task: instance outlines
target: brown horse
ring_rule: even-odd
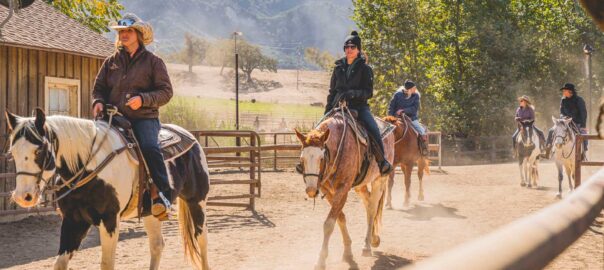
[[[429,161],[427,157],[422,156],[418,142],[418,135],[411,125],[411,120],[405,116],[403,121],[393,116],[388,116],[383,119],[397,127],[394,131],[395,141],[394,149],[395,153],[393,166],[395,167],[399,163],[404,174],[405,192],[404,206],[409,206],[410,192],[411,176],[414,165],[416,162],[418,165],[419,191],[418,200],[424,201],[423,180],[424,171],[429,174]],[[394,170],[389,177],[386,205],[390,210],[392,207],[392,196],[391,196],[395,173]]]
[[[329,240],[337,220],[343,238],[344,248],[343,260],[347,262],[351,267],[356,268],[351,249],[351,239],[347,228],[345,215],[342,210],[362,162],[363,155],[367,148],[364,144],[360,143],[352,129],[343,119],[340,114],[322,121],[316,129],[310,132],[305,136],[296,130],[296,134],[302,145],[301,162],[307,196],[315,199],[322,192],[330,205],[331,209],[323,225],[324,238],[316,269],[324,269],[328,251]],[[372,160],[365,177],[354,189],[363,201],[367,214],[367,228],[363,256],[371,256],[371,247],[378,247],[380,243],[379,233],[381,224],[386,185],[386,178],[380,175],[377,163]],[[392,162],[394,154],[394,135],[391,133],[383,138],[386,160]]]

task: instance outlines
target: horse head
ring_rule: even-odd
[[[303,178],[306,185],[306,192],[309,197],[312,198],[316,197],[319,193],[320,186],[324,173],[326,169],[329,157],[329,152],[325,144],[326,144],[330,132],[329,128],[324,131],[314,130],[305,135],[301,134],[297,129],[294,129],[297,137],[302,144],[302,149],[300,158],[301,162],[301,167],[299,172],[303,174]]]
[[[562,148],[565,145],[572,142],[574,139],[574,135],[571,129],[570,124],[572,120],[571,118],[564,118],[558,119],[552,116],[552,120],[554,124],[553,130],[554,130],[553,134],[554,138],[553,143],[558,149]]]
[[[519,121],[518,124],[518,128],[520,131],[520,136],[518,136],[518,143],[520,143],[526,147],[530,147],[534,145],[533,136],[534,133],[533,126],[534,121]]]
[[[35,113],[35,117],[27,118],[18,116],[7,111],[5,114],[7,121],[10,134],[10,147],[9,151],[14,159],[16,171],[16,187],[12,194],[12,198],[20,207],[32,207],[38,205],[43,197],[43,193],[48,184],[54,177],[56,168],[54,148],[52,140],[50,139],[51,133],[46,124],[46,117],[43,111],[38,108]]]

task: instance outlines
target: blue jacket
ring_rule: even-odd
[[[413,120],[417,120],[418,118],[417,114],[419,109],[420,103],[420,96],[416,93],[412,94],[411,96],[407,98],[406,94],[398,90],[393,96],[391,100],[389,105],[388,114],[392,116],[397,116],[396,113],[398,110],[403,109],[405,114]]]

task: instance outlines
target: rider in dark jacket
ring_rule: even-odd
[[[329,93],[325,110],[325,114],[337,106],[341,100],[347,101],[348,107],[358,112],[358,120],[363,123],[369,134],[378,146],[379,152],[376,157],[382,175],[390,173],[392,169],[391,165],[384,157],[384,148],[379,129],[370,111],[367,100],[373,96],[373,72],[370,66],[366,64],[366,60],[361,51],[361,39],[355,30],[345,40],[344,45],[345,57],[337,61],[331,79]]]
[[[566,83],[560,90],[563,94],[560,105],[560,117],[567,117],[572,118],[573,122],[579,130],[578,131],[582,134],[587,134],[586,124],[587,118],[587,112],[585,102],[582,98],[578,96],[574,84],[570,83]],[[548,155],[551,148],[552,140],[553,129],[550,129],[548,135],[547,141]],[[587,151],[587,147],[588,145],[587,140],[584,140],[584,152]]]

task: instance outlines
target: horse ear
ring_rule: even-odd
[[[327,129],[321,136],[321,138],[320,138],[322,142],[326,142],[329,137],[330,131],[330,129]]]
[[[306,137],[295,128],[294,127],[294,131],[299,141],[304,145],[305,145],[306,139]]]
[[[556,124],[558,119],[557,119],[553,116],[552,115],[552,120],[554,124]]]
[[[563,120],[565,124],[568,124],[566,125],[570,124],[571,120],[572,122],[572,118],[568,118]]]
[[[42,136],[46,135],[45,134],[44,123],[45,125],[46,118],[45,114],[43,110],[39,108],[36,108],[35,113],[35,126],[38,133]]]
[[[7,110],[5,111],[5,115],[7,122],[9,131],[11,131],[15,129],[20,119],[20,117],[14,114]]]

